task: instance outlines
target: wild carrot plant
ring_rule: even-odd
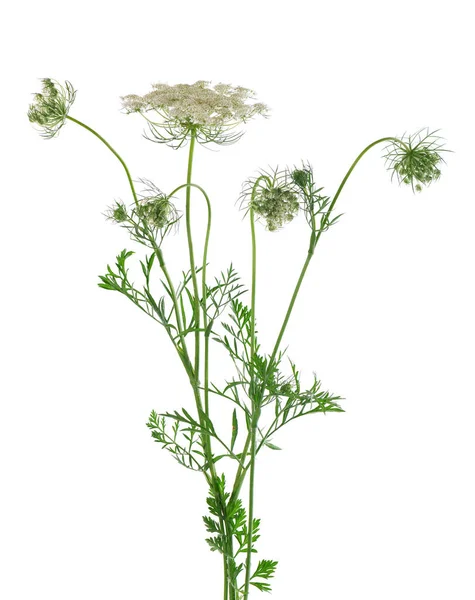
[[[342,412],[340,397],[325,390],[316,376],[308,389],[301,385],[301,374],[294,363],[284,364],[283,339],[305,275],[323,233],[338,221],[334,208],[350,175],[364,155],[375,146],[384,145],[387,168],[403,183],[418,191],[440,177],[444,148],[437,133],[426,129],[409,136],[381,138],[367,145],[352,163],[333,196],[324,194],[309,162],[290,168],[260,171],[244,183],[239,201],[249,220],[252,276],[248,293],[232,264],[212,280],[208,274],[208,248],[211,232],[212,202],[204,188],[194,181],[193,160],[197,144],[229,145],[241,139],[243,123],[256,116],[268,116],[268,108],[255,100],[252,90],[221,83],[213,87],[206,81],[170,86],[159,82],[145,96],[127,95],[121,99],[125,113],[135,113],[145,120],[148,140],[176,148],[188,148],[186,179],[169,192],[162,191],[155,183],[145,179],[134,180],[123,158],[98,132],[69,114],[77,93],[68,81],[63,85],[50,79],[42,79],[42,92],[35,95],[27,115],[45,138],[54,138],[68,121],[94,134],[117,158],[125,171],[131,194],[130,203],[118,201],[107,209],[107,218],[127,230],[132,240],[147,249],[140,264],[144,278],[139,286],[128,278],[128,264],[135,252],[123,250],[100,278],[99,287],[121,293],[162,327],[183,368],[196,408],[193,413],[185,408],[171,408],[166,412],[151,411],[147,424],[153,438],[186,468],[201,473],[206,481],[208,514],[203,517],[209,548],[223,556],[223,600],[247,600],[252,588],[268,592],[278,562],[268,559],[252,560],[259,534],[260,519],[254,515],[257,455],[265,448],[279,450],[274,441],[278,430],[300,417],[317,413]],[[256,221],[274,233],[298,216],[302,212],[309,227],[307,251],[272,349],[265,353],[256,337]],[[189,260],[180,278],[168,270],[165,256],[166,238],[183,219]],[[210,344],[218,344],[227,352],[236,371],[227,381],[215,380],[211,370]],[[203,248],[195,247],[192,224],[192,200],[206,203],[207,221]],[[212,418],[213,401],[231,403],[230,431],[222,432]],[[233,467],[234,478],[230,485],[220,467],[224,459]],[[185,198],[185,211],[178,211],[173,200],[181,192]],[[152,289],[159,280],[164,292],[159,298]],[[243,499],[242,488],[248,478],[248,496]]]

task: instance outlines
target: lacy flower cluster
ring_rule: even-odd
[[[211,87],[208,81],[199,81],[193,84],[180,84],[172,86],[162,83],[153,84],[152,91],[143,96],[135,95],[128,95],[122,98],[123,108],[128,113],[139,113],[146,118],[149,125],[153,141],[167,143],[183,141],[192,131],[199,142],[231,143],[239,138],[239,134],[230,134],[229,130],[247,121],[256,115],[267,116],[268,110],[267,106],[258,102],[252,102],[254,95],[253,91],[240,86],[235,87],[221,83]]]

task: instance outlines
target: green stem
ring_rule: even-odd
[[[205,413],[209,418],[209,337],[210,333],[208,329],[207,300],[207,287],[206,283],[207,259],[210,235],[211,227],[211,220],[212,216],[211,209],[211,205],[207,196],[205,195],[207,202],[208,213],[207,216],[207,226],[204,245],[203,254],[202,283],[202,300],[203,322],[203,327],[205,331],[205,345],[204,368],[204,395]]]
[[[206,307],[207,291],[206,283],[207,263],[207,259],[210,235],[212,214],[211,205],[208,195],[202,187],[196,184],[188,183],[179,186],[173,190],[169,195],[172,196],[183,188],[189,189],[191,187],[197,188],[204,196],[207,206],[207,225],[204,245],[203,256],[202,281],[202,301],[203,323],[203,328],[205,332],[205,346],[204,369],[204,396],[205,412],[209,417],[209,336],[210,332],[206,331],[209,323]]]
[[[93,129],[87,125],[76,119],[70,116],[66,116],[66,118],[73,122],[74,122],[89,131],[105,144],[111,152],[115,155],[122,165],[126,173],[131,189],[135,204],[137,204],[138,200],[134,185],[128,168],[126,164],[122,158],[112,146],[99,134]]]
[[[313,228],[307,257],[303,266],[295,288],[275,344],[269,363],[271,365],[277,354],[285,331],[303,280],[314,252],[316,246],[326,225],[328,224],[330,215],[347,181],[355,168],[363,156],[372,148],[378,144],[393,141],[405,145],[404,142],[393,137],[386,137],[377,140],[364,148],[351,165],[340,184],[325,216],[322,220],[318,233],[315,233],[315,225]]]
[[[196,135],[193,130],[190,137],[190,144],[188,160],[186,198],[186,225],[192,283],[193,283],[194,301],[195,337],[195,357],[194,368],[197,381],[199,383],[200,342],[200,334],[199,330],[200,318],[200,303],[194,255],[193,243],[191,225],[191,182],[193,158]]]
[[[276,357],[298,295],[316,246],[320,238],[325,225],[328,223],[330,214],[333,210],[336,203],[347,181],[355,168],[364,155],[371,149],[378,144],[386,142],[394,142],[406,147],[408,146],[402,141],[394,137],[386,137],[377,140],[366,147],[362,151],[353,162],[341,182],[327,212],[326,217],[322,222],[320,229],[317,233],[314,218],[312,218],[312,229],[307,256],[301,271],[294,290],[274,347],[269,363],[269,367]],[[233,502],[238,496],[250,465],[249,464],[245,467],[239,467],[230,498],[229,503]],[[242,454],[243,459],[247,454],[251,442],[251,433],[249,433],[246,440]]]
[[[192,279],[195,302],[194,308],[195,328],[195,359],[194,368],[195,378],[192,384],[199,413],[199,421],[203,426],[203,419],[201,415],[203,408],[199,388],[200,336],[200,302],[196,272],[191,225],[191,188],[196,187],[202,192],[207,203],[208,213],[208,219],[203,254],[202,285],[203,307],[203,316],[205,332],[208,324],[206,310],[206,267],[211,225],[211,204],[205,191],[199,186],[191,183],[193,156],[196,137],[193,131],[190,140],[190,144],[186,184],[177,187],[170,196],[186,186],[186,225],[190,264],[190,270]],[[205,383],[204,387],[205,393],[205,414],[209,415],[209,335],[205,336],[205,368],[204,373]],[[224,498],[220,498],[223,514],[219,516],[221,527],[225,532],[228,551],[232,555],[232,535],[226,513],[226,503]],[[228,600],[228,589],[230,600],[235,600],[235,590],[230,584],[228,562],[228,557],[223,555],[224,585],[224,600]],[[216,480],[217,476],[215,466],[212,460],[211,439],[207,436],[203,436],[203,446],[212,481]],[[218,487],[213,483],[214,492],[218,494]]]
[[[248,516],[248,534],[245,577],[244,600],[248,599],[249,593],[251,570],[252,546],[254,511],[254,492],[255,470],[256,444],[256,435],[260,413],[260,396],[256,393],[254,377],[253,373],[254,367],[253,363],[254,359],[256,342],[255,335],[256,291],[257,256],[254,214],[252,201],[255,193],[257,182],[253,189],[250,210],[250,218],[252,249],[252,273],[251,296],[251,341],[250,360],[251,372],[250,393],[252,405],[251,434],[250,469]]]
[[[183,361],[184,366],[190,379],[190,382],[195,380],[195,374],[189,356],[183,330],[182,320],[175,289],[164,260],[163,251],[153,241],[154,250],[158,259],[160,267],[167,281],[171,293],[177,324],[178,331],[182,345]],[[180,350],[179,352],[181,357]]]
[[[255,351],[255,309],[256,287],[256,251],[255,228],[254,218],[252,208],[252,204],[259,185],[262,180],[266,180],[270,186],[272,180],[266,175],[260,175],[256,180],[253,186],[251,194],[250,213],[252,210],[251,219],[252,260],[252,276],[251,299],[251,356]],[[251,432],[248,433],[241,455],[242,459],[237,471],[231,495],[228,504],[231,505],[238,497],[245,475],[247,468],[243,467],[251,442]]]
[[[223,553],[223,571],[224,575],[223,579],[224,583],[223,600],[227,600],[228,598],[228,589],[229,591],[228,577],[227,558]]]

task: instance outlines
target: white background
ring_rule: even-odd
[[[210,273],[226,268],[231,260],[249,283],[249,232],[235,204],[242,182],[259,167],[312,162],[317,181],[332,195],[353,159],[371,140],[424,127],[440,128],[452,151],[440,182],[417,196],[391,182],[378,148],[364,158],[339,200],[340,223],[322,238],[285,337],[290,356],[309,380],[314,369],[326,388],[345,397],[346,414],[316,415],[293,422],[274,439],[283,452],[264,451],[258,460],[256,514],[263,521],[258,557],[278,560],[273,599],[332,600],[474,600],[475,527],[473,477],[475,398],[473,380],[474,141],[473,38],[467,3],[422,1],[309,3],[293,2],[91,2],[21,2],[4,10],[2,41],[2,260],[1,543],[0,596],[6,600],[169,600],[221,598],[221,561],[204,543],[205,485],[201,477],[182,468],[150,438],[144,424],[151,409],[166,410],[192,406],[192,398],[163,331],[124,298],[97,288],[97,276],[123,247],[136,249],[123,230],[105,222],[101,213],[117,198],[128,200],[127,182],[119,164],[100,142],[70,122],[55,140],[44,142],[29,125],[25,113],[40,76],[72,81],[79,93],[71,114],[96,128],[123,155],[135,177],[148,177],[166,191],[184,181],[187,155],[143,140],[141,118],[120,114],[120,95],[148,92],[151,82],[190,83],[202,79],[251,87],[272,109],[272,118],[253,120],[239,144],[213,152],[197,148],[194,179],[208,190],[215,208]],[[308,230],[302,217],[277,234],[259,228],[258,322],[262,347],[269,352],[306,251]],[[164,246],[176,282],[186,259],[183,231]],[[215,380],[231,375],[230,364],[219,362]],[[196,203],[195,224],[202,217]]]

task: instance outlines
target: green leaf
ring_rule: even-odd
[[[200,416],[203,420],[206,427],[206,429],[211,435],[215,436],[216,434],[213,423],[212,422],[208,416],[203,410],[199,409],[198,408]],[[185,409],[181,409],[184,411],[185,413]],[[187,416],[189,417],[188,413]]]
[[[263,559],[259,561],[258,565],[254,573],[251,577],[251,579],[258,577],[265,579],[273,578],[278,562],[276,561]]]
[[[277,450],[281,450],[283,449],[269,442],[264,442],[264,445],[270,448],[270,449]]]
[[[224,541],[222,536],[216,536],[218,537],[208,538],[205,540],[208,544],[210,547],[211,551],[218,551],[219,553],[223,553],[224,551]]]
[[[205,330],[205,337],[209,337],[214,323],[214,320],[210,320],[210,321],[207,326]]]
[[[255,582],[251,581],[250,584],[254,586],[260,590],[261,591],[269,592],[271,591],[271,587],[270,584],[263,582]]]
[[[231,447],[231,451],[233,450],[234,446],[238,433],[238,422],[236,408],[233,410],[232,425],[232,430]]]
[[[221,533],[221,529],[219,523],[210,517],[206,516],[203,516],[203,520],[205,524],[206,528],[207,531],[211,533]]]

